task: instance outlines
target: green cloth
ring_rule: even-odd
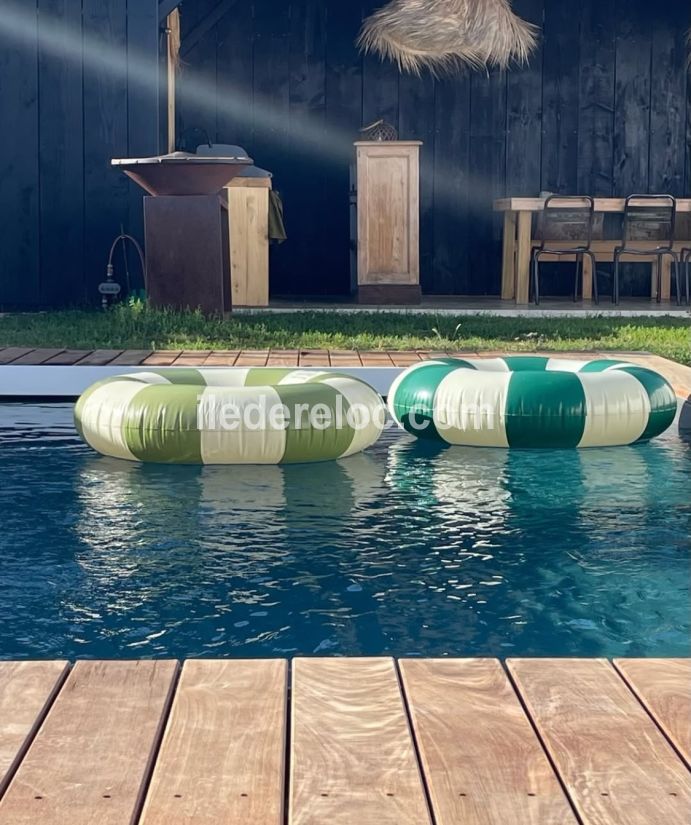
[[[268,233],[270,241],[279,244],[288,239],[287,236],[284,223],[283,210],[283,203],[279,192],[270,189],[269,196]]]

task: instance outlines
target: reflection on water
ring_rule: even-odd
[[[586,451],[514,451],[436,446],[390,431],[375,448],[339,462],[281,467],[175,467],[133,464],[95,455],[75,438],[68,406],[0,405],[0,488],[3,609],[0,618],[0,657],[57,656],[196,656],[326,654],[467,655],[688,655],[688,559],[691,518],[691,445],[673,434],[647,445]]]

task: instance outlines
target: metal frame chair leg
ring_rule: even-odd
[[[575,271],[575,279],[573,299],[574,303],[578,302],[578,297],[579,275],[582,282],[583,262],[583,254],[579,252],[576,256]]]
[[[657,255],[657,280],[656,297],[656,301],[659,305],[661,303],[662,291],[662,284],[663,262],[663,255]]]

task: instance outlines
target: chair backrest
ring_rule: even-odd
[[[626,198],[624,216],[623,235],[624,243],[631,241],[648,241],[665,242],[671,245],[674,241],[676,214],[676,201],[674,197],[669,195],[640,195],[634,194]]]
[[[573,196],[551,195],[545,201],[543,210],[540,214],[539,223],[539,231],[543,241],[578,241],[580,245],[590,245],[593,233],[594,200],[588,196]]]

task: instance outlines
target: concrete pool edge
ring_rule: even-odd
[[[187,368],[182,366],[95,366],[0,366],[0,400],[10,400],[17,397],[30,397],[75,399],[93,383],[104,378],[127,374],[149,372],[153,369],[171,371]],[[325,367],[308,366],[299,368],[307,371],[322,372],[326,371],[349,375],[366,381],[382,395],[386,395],[392,382],[404,368],[400,367]],[[243,367],[205,367],[205,369],[243,369]]]
[[[28,364],[16,363],[0,364],[0,401],[25,398],[60,399],[76,399],[90,384],[107,377],[151,370],[174,370],[192,366],[198,367],[231,369],[265,365],[260,363],[226,366],[208,363],[209,353],[199,353],[198,363],[193,363],[194,358],[187,358],[184,363],[172,364],[141,363],[92,365]],[[357,355],[362,362],[365,356],[387,358],[391,363],[379,365],[357,365],[344,358],[342,363],[332,363],[335,359],[331,353],[324,351],[324,363],[314,363],[319,357],[312,358],[313,363],[294,364],[303,370],[337,372],[363,379],[385,396],[395,378],[410,364],[443,354],[423,351],[408,353],[409,363],[394,364],[391,355],[406,356],[405,352],[374,351]],[[646,366],[659,372],[671,383],[678,397],[685,402],[685,408],[691,406],[691,368],[670,359],[644,352],[607,352],[601,351],[532,353],[587,360],[605,357],[619,358]],[[444,357],[451,356],[495,357],[498,353],[466,352],[443,352]],[[691,411],[681,416],[691,423]],[[250,359],[253,351],[244,351]],[[268,366],[280,366],[269,362]],[[265,351],[261,353],[269,360]]]

